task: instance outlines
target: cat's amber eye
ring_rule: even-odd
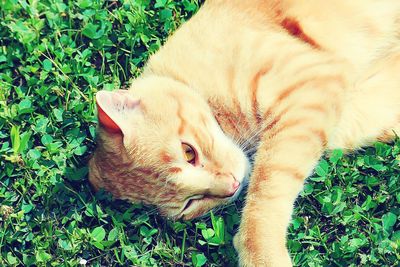
[[[191,146],[185,143],[182,143],[182,149],[184,154],[185,160],[189,163],[193,165],[195,165],[196,161],[196,157],[197,157],[195,149]]]

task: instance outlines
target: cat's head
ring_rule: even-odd
[[[118,198],[155,205],[163,215],[173,218],[190,219],[201,215],[215,207],[233,200],[238,194],[249,171],[249,163],[244,153],[233,141],[224,134],[215,119],[207,103],[195,92],[183,84],[167,78],[151,76],[135,80],[130,90],[122,90],[111,92],[101,91],[96,94],[99,122],[98,147],[90,163],[90,180],[95,188],[104,188]]]

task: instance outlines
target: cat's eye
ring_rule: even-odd
[[[197,158],[196,152],[194,148],[188,144],[184,143],[182,143],[182,148],[185,160],[189,163],[193,165],[195,165],[196,161],[196,156]]]

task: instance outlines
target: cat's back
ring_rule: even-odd
[[[208,0],[200,10],[191,20],[178,30],[179,34],[174,34],[167,44],[167,51],[174,57],[184,49],[194,51],[190,55],[209,59],[208,56],[230,54],[238,45],[243,46],[242,41],[247,40],[251,41],[252,37],[278,33],[294,35],[288,27],[295,27],[294,32],[304,33],[300,41],[307,42],[322,50],[334,53],[340,57],[345,58],[358,67],[365,66],[384,51],[392,44],[399,41],[400,31],[400,0],[332,0],[328,1],[314,0]],[[290,25],[285,24],[290,20]]]
[[[319,0],[295,1],[282,1],[287,3],[285,7],[286,11],[286,16],[294,18],[299,21],[303,31],[312,38],[323,48],[349,60],[356,65],[364,66],[376,57],[389,46],[399,40],[398,32],[400,25],[400,1],[396,0],[354,0],[350,1],[340,0],[323,1]]]
[[[248,26],[259,29],[267,33],[277,29],[291,34],[300,32],[304,33],[302,41],[308,42],[316,47],[336,54],[347,59],[355,65],[365,66],[375,58],[381,56],[380,52],[385,50],[394,43],[398,43],[400,39],[400,0],[331,0],[327,1],[321,0],[251,0],[245,1],[235,0],[231,1],[221,0],[211,0],[211,5],[215,5],[215,9],[229,9],[237,18],[233,23],[239,24],[245,22]],[[239,14],[247,13],[249,17],[240,20]],[[291,27],[299,27],[294,29]]]

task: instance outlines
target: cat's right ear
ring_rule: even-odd
[[[132,114],[137,111],[140,104],[140,101],[134,98],[134,97],[129,91],[125,90],[118,90],[116,91],[101,91],[97,92],[96,97],[96,101],[98,112],[98,119],[100,126],[104,128],[108,132],[116,134],[120,133],[125,136],[130,134],[132,127],[129,123],[129,119]]]

